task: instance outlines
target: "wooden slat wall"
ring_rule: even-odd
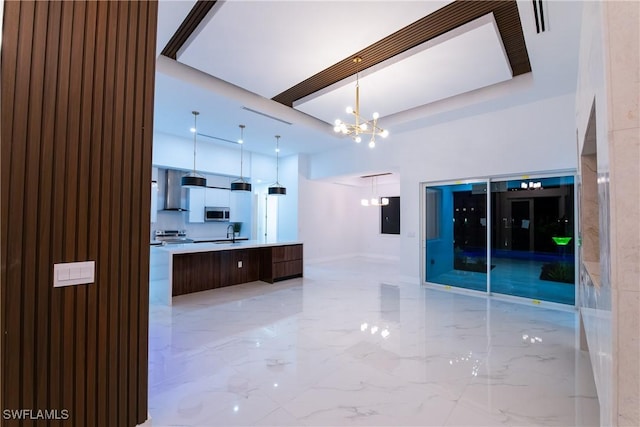
[[[1,215],[2,409],[68,410],[68,420],[2,420],[3,425],[100,426],[134,426],[147,420],[148,291],[150,191],[157,4],[155,0],[128,2],[7,1],[4,5],[2,49]],[[96,260],[95,284],[52,288],[54,263]]]

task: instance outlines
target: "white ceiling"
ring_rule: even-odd
[[[275,1],[269,0],[255,1],[233,0],[218,3],[179,53],[177,62],[161,57],[157,66],[154,129],[158,131],[190,138],[189,128],[193,125],[192,109],[200,111],[198,132],[233,141],[239,137],[238,124],[245,124],[246,150],[273,155],[274,135],[281,135],[282,154],[312,153],[335,149],[351,141],[332,133],[334,119],[346,119],[345,106],[354,104],[355,76],[347,79],[295,103],[293,110],[269,99],[367,46],[446,5],[450,1]],[[491,14],[477,20],[375,67],[360,73],[361,114],[368,118],[375,110],[381,114],[379,125],[392,133],[383,143],[393,143],[394,125],[403,124],[403,112],[448,99],[456,99],[462,94],[499,84],[511,79],[511,71]],[[576,2],[547,2],[552,31],[536,35],[530,1],[519,1],[518,6],[535,80],[545,83],[545,97],[574,90],[579,32]],[[159,1],[157,53],[160,53],[196,1]],[[242,108],[252,109],[292,124],[287,124]],[[202,142],[229,144],[218,140],[202,137]]]
[[[265,97],[270,98],[326,68],[445,5],[449,1],[397,1],[393,2],[369,1],[235,1],[226,2],[217,8],[209,21],[179,54],[179,61]]]

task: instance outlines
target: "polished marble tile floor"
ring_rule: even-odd
[[[590,426],[599,424],[598,406],[588,355],[578,349],[576,312],[549,309],[448,291],[429,289],[400,281],[397,263],[361,258],[305,266],[305,277],[271,285],[258,282],[178,297],[171,307],[151,305],[150,313],[149,372],[149,409],[153,426],[466,426]]]
[[[494,258],[491,263],[496,267],[491,270],[491,289],[493,293],[509,295],[571,305],[575,305],[575,286],[567,283],[544,280],[539,279],[542,266],[547,262],[501,258]],[[485,292],[487,287],[487,277],[485,273],[457,270],[453,269],[434,277],[429,278],[429,282],[434,283],[461,287]]]

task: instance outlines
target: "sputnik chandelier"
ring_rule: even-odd
[[[335,121],[334,132],[351,136],[356,143],[360,143],[362,140],[361,135],[372,135],[368,145],[371,149],[375,147],[375,139],[378,135],[385,138],[389,135],[389,131],[378,127],[377,122],[380,115],[374,111],[372,120],[365,120],[360,116],[359,93],[359,69],[356,72],[356,87],[355,110],[351,107],[347,107],[346,112],[353,115],[355,119],[355,124],[346,123],[338,119]],[[356,65],[362,63],[362,58],[357,56],[352,60]]]

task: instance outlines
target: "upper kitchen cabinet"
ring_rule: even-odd
[[[151,203],[150,218],[150,222],[153,223],[157,222],[158,200],[158,185],[157,181],[151,181]]]
[[[230,190],[225,189],[213,188],[205,188],[205,206],[214,207],[230,207]]]
[[[204,209],[206,205],[205,202],[205,194],[208,189],[202,188],[190,188],[188,191],[188,216],[189,222],[194,223],[204,223]]]

